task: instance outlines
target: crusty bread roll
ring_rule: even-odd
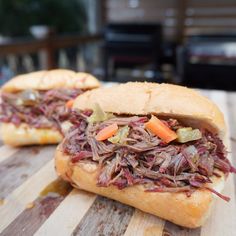
[[[215,104],[193,90],[179,86],[166,84],[142,83],[129,83],[107,88],[102,88],[87,92],[77,98],[74,103],[74,108],[82,109],[93,109],[94,103],[98,103],[104,111],[119,114],[141,115],[152,114],[176,118],[184,123],[197,127],[205,127],[218,134],[224,139],[226,130],[223,115]],[[108,197],[137,208],[183,226],[191,228],[195,228],[201,226],[207,218],[210,212],[215,196],[209,191],[201,189],[196,190],[189,198],[185,193],[171,193],[145,192],[143,185],[136,185],[120,190],[114,186],[104,187],[98,187],[96,184],[99,171],[97,164],[87,164],[80,162],[72,164],[68,155],[64,154],[59,144],[55,154],[55,163],[57,174],[64,179],[71,182],[73,186]],[[208,185],[219,192],[223,189],[225,180],[224,173],[221,178],[212,177],[213,184]]]
[[[72,165],[69,161],[69,157],[62,152],[59,145],[55,154],[55,167],[58,175],[71,183],[74,187],[98,194],[110,198],[139,209],[145,212],[150,213],[179,225],[190,228],[195,228],[204,224],[210,213],[214,201],[215,195],[207,190],[198,190],[193,193],[191,197],[187,197],[185,193],[171,193],[145,192],[143,185],[137,185],[125,188],[121,190],[114,186],[104,187],[100,187],[96,186],[99,170],[96,164],[91,164],[77,163],[76,165]],[[212,187],[219,192],[223,190],[225,179],[222,177],[212,179],[213,183],[211,186]]]
[[[101,106],[104,111],[120,114],[140,115],[153,114],[165,116],[170,116],[176,118],[181,121],[192,123],[188,125],[204,127],[207,128],[213,132],[218,133],[220,137],[224,137],[226,130],[225,122],[223,115],[217,106],[211,101],[194,90],[184,87],[175,85],[167,84],[143,83],[135,83],[132,82],[124,84],[118,85],[111,88],[106,88],[96,89],[86,93],[76,99],[74,103],[74,108],[85,109],[92,109],[96,101]]]
[[[12,146],[21,146],[39,144],[37,145],[51,144],[55,144],[59,143],[62,139],[62,135],[59,131],[54,129],[38,128],[29,127],[27,124],[23,123],[20,125],[16,127],[14,124],[10,123],[5,123],[1,124],[1,137],[4,143],[5,143]]]
[[[1,90],[2,92],[13,93],[21,91],[28,89],[38,90],[63,89],[65,88],[70,89],[80,89],[87,90],[99,87],[100,85],[99,81],[95,77],[90,74],[63,69],[54,69],[56,70],[45,71],[39,71],[26,74],[19,75],[13,78],[8,82],[2,86]],[[7,144],[13,146],[18,146],[38,144],[40,145],[45,144],[53,144],[58,143],[62,140],[62,136],[60,132],[56,130],[48,129],[38,129],[31,127],[26,124],[21,124],[20,126],[16,126],[10,123],[3,123],[1,126],[1,132],[3,141]]]
[[[63,88],[74,89],[78,88],[87,90],[88,89],[92,89],[100,86],[99,81],[95,77],[90,74],[85,73],[81,72],[75,72],[70,70],[62,69],[54,69],[56,70],[44,71],[39,71],[26,74],[19,75],[15,77],[8,82],[2,87],[2,91],[11,93],[27,89],[42,90],[58,89]]]

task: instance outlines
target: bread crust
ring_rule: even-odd
[[[53,129],[45,128],[34,128],[24,123],[23,123],[18,126],[13,125],[15,124],[9,123],[2,123],[1,126],[1,136],[4,143],[13,146],[18,146],[35,145],[54,144],[58,144],[63,138],[62,134],[57,130]]]
[[[223,140],[225,136],[225,122],[222,114],[215,104],[195,91],[184,87],[166,84],[142,83],[128,83],[108,88],[102,88],[87,92],[80,96],[75,100],[73,108],[84,109],[93,109],[94,103],[98,103],[104,111],[119,114],[141,115],[154,114],[161,116],[167,116],[176,118],[185,124],[189,124],[193,127],[207,128],[213,132],[217,133]],[[210,213],[215,197],[211,192],[203,189],[196,190],[189,198],[185,193],[171,193],[145,192],[143,185],[137,185],[125,188],[120,190],[114,186],[104,187],[98,187],[96,184],[99,171],[96,164],[87,164],[80,162],[72,164],[69,157],[61,149],[60,144],[56,150],[55,159],[55,163],[57,174],[64,179],[71,182],[73,186],[108,197],[137,208],[141,210],[155,215],[179,225],[191,228],[195,228],[203,225]],[[225,178],[222,172],[222,178],[213,177],[210,186],[220,192],[223,189]]]
[[[45,70],[19,75],[13,78],[2,87],[2,91],[12,93],[28,89],[41,90],[46,90],[64,88],[73,89],[77,88],[84,89],[91,89],[99,87],[100,85],[99,81],[95,77],[90,74],[81,72],[75,72],[70,70],[62,69],[51,70],[47,71]]]
[[[55,167],[58,175],[62,177],[65,180],[71,182],[74,187],[86,190],[118,201],[134,207],[172,222],[179,225],[190,228],[195,228],[203,225],[210,213],[215,197],[212,193],[206,190],[198,190],[193,193],[191,197],[187,197],[185,193],[171,193],[145,192],[143,185],[137,185],[125,188],[120,190],[114,186],[104,187],[99,187],[96,185],[98,172],[97,164],[86,164],[82,163],[72,164],[69,160],[69,156],[62,153],[60,145],[58,147],[55,154]],[[210,186],[214,188],[218,191],[221,191],[224,185],[224,177],[211,179],[214,183]]]
[[[211,101],[192,89],[180,86],[168,84],[145,83],[135,82],[130,82],[128,83],[119,85],[108,88],[99,88],[85,93],[75,99],[74,108],[82,109],[93,109],[94,103],[98,103],[104,111],[120,114],[140,115],[153,114],[176,118],[188,125],[193,126],[204,127],[217,134],[223,139],[226,132],[226,128],[223,115],[217,106]]]
[[[21,75],[15,77],[8,82],[1,88],[1,92],[15,93],[16,92],[28,89],[40,90],[61,89],[59,88],[75,89],[77,88],[87,90],[99,87],[100,85],[99,81],[95,77],[90,74],[79,72],[75,72],[70,70],[60,69],[56,69],[48,71],[44,70]],[[3,123],[1,127],[2,138],[4,143],[8,144],[12,146],[18,146],[38,144],[40,145],[47,144],[57,144],[62,140],[62,136],[60,132],[54,129],[39,129],[31,127],[28,125],[23,123],[19,126],[16,127],[13,123]]]

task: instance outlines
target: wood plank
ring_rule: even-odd
[[[39,197],[31,204],[29,204],[29,207],[22,212],[1,234],[1,236],[14,235],[24,234],[25,235],[33,235],[38,229],[48,218],[57,207],[63,200],[70,191],[71,191],[72,187],[67,187],[66,192],[63,196],[58,194],[53,193],[43,197]]]
[[[219,0],[213,0],[215,1],[209,0],[188,0],[188,6],[191,7],[215,7],[213,8],[218,7],[230,7],[230,6],[234,7],[235,5],[235,0],[223,0],[225,1]]]
[[[155,23],[159,22],[163,24],[163,28],[171,26],[172,27],[176,27],[178,23],[178,21],[177,17],[173,12],[173,16],[168,16],[167,17],[166,12],[163,8],[163,11],[158,14],[155,9],[145,11],[137,9],[125,9],[121,11],[121,12],[116,9],[109,11],[108,16],[107,16],[109,21],[117,23],[117,22],[121,23],[125,23],[129,22],[131,23],[135,21],[136,22],[137,21],[141,23]]]
[[[134,210],[132,207],[127,206],[115,201],[99,196],[94,203],[75,230],[74,229],[73,235],[117,235],[115,236],[123,235],[126,229]]]
[[[34,235],[40,236],[49,235],[55,235],[59,236],[60,235],[64,236],[67,235],[71,235],[75,228],[86,213],[95,200],[96,199],[96,195],[80,190],[74,189],[65,199],[60,205],[47,220],[39,229]],[[60,227],[60,230],[58,230],[58,227]]]
[[[186,16],[186,18],[191,19],[194,21],[199,19],[203,20],[204,19],[209,20],[207,19],[216,20],[220,21],[218,20],[223,19],[227,19],[231,20],[232,19],[234,20],[236,17],[236,8],[231,10],[234,10],[232,11],[233,13],[226,15],[228,14],[223,14],[219,15],[215,14],[216,15],[192,15]],[[206,23],[207,25],[207,22]]]
[[[146,18],[146,16],[147,18],[149,11],[154,18],[154,16],[158,19],[169,18],[174,17],[178,17],[179,14],[178,9],[174,8],[156,8],[151,7],[147,8],[112,8],[107,10],[109,10],[107,14],[109,17],[109,18],[113,19],[113,14],[119,13],[122,15],[124,10],[126,12],[131,12],[131,13],[135,12],[139,13],[139,15],[144,17],[143,22],[145,22]],[[154,14],[156,11],[156,17]],[[154,22],[157,23],[159,22]],[[126,13],[125,15],[127,15]],[[125,22],[125,19],[124,20]]]
[[[97,41],[101,39],[101,35],[97,34],[90,35],[86,36],[87,35],[83,36],[76,34],[71,34],[73,35],[69,35],[51,36],[45,39],[32,39],[34,40],[27,38],[17,38],[13,40],[8,41],[8,42],[0,45],[0,52],[1,56],[11,54],[17,54],[36,53],[42,49],[47,49],[49,46],[52,47],[52,50],[57,50],[55,49],[70,47],[93,42]]]
[[[232,163],[235,168],[236,166],[236,94],[235,92],[233,93],[228,93],[227,98],[228,109],[230,116],[229,114],[230,134],[231,149],[232,157]],[[236,175],[234,175],[234,183],[236,183]],[[235,189],[235,197],[236,195],[236,187]]]
[[[19,151],[19,148],[15,148],[5,145],[4,145],[0,147],[0,163],[4,161],[9,157],[18,151]]]
[[[151,0],[139,0],[138,3],[138,8],[145,8],[143,9],[150,8],[168,8],[173,7],[177,5],[177,1],[175,0],[157,0],[159,1]],[[107,8],[112,9],[118,9],[131,8],[129,2],[130,1],[124,0],[118,0],[120,1],[114,0],[107,0]]]
[[[0,198],[3,198],[12,192],[15,188],[19,186],[31,176],[36,172],[46,163],[53,158],[55,150],[55,146],[49,146],[39,147],[33,146],[35,147],[27,147],[21,148],[21,150],[15,153],[8,158],[4,161],[0,163],[0,180],[1,178],[0,187],[1,191],[0,194]],[[12,150],[15,151],[15,149]]]
[[[204,17],[194,18],[189,17],[185,19],[185,26],[192,27],[206,27],[208,28],[213,27],[217,28],[218,27],[235,27],[236,25],[236,17],[226,18],[221,17],[207,18]]]
[[[164,233],[163,232],[165,221],[161,219],[150,214],[148,214],[136,209],[132,217],[124,235],[125,236],[130,236],[134,235],[136,236],[140,236],[147,235],[145,236],[151,235],[160,236]]]
[[[235,186],[232,175],[229,175],[223,193],[226,195],[231,197],[231,201],[228,203],[218,198],[217,199],[210,218],[208,220],[201,230],[201,236],[206,236],[210,235],[219,236],[229,236],[234,234],[236,229],[235,224],[236,220],[236,216],[235,211],[236,213],[235,192]],[[227,123],[229,127],[229,118],[227,104],[227,97],[225,92],[215,91],[210,93],[210,97],[219,107],[225,116],[226,123]],[[231,149],[229,141],[227,145],[229,151]],[[232,156],[229,152],[228,158],[232,160]],[[228,141],[230,136],[228,132],[227,139]]]
[[[185,15],[186,11],[187,1],[185,0],[180,0],[182,1],[178,1],[178,6],[177,4],[178,10],[178,22],[177,26],[178,30],[178,41],[179,43],[183,43],[184,26],[185,19]]]
[[[57,178],[54,168],[54,161],[52,160],[49,162],[35,174],[29,179],[16,189],[9,195],[5,198],[4,205],[0,206],[0,217],[1,221],[0,228],[0,232],[6,228],[26,207],[27,204],[35,200],[39,195],[42,189]]]
[[[169,235],[180,236],[200,236],[201,232],[201,228],[193,229],[189,229],[182,227],[176,225],[170,222],[166,221],[165,226],[163,232],[164,232],[163,234],[167,236]]]
[[[216,16],[219,17],[223,16],[228,17],[236,16],[236,9],[235,5],[234,7],[230,6],[232,7],[204,7],[196,8],[198,7],[192,8],[187,8],[186,15],[192,17],[203,17],[201,16],[208,17],[212,17]]]
[[[185,28],[184,33],[186,36],[197,35],[202,33],[202,34],[204,33],[209,34],[226,33],[230,32],[232,33],[236,33],[236,28],[232,27],[231,28],[226,26],[223,26],[219,27],[199,27],[193,28],[195,27]]]

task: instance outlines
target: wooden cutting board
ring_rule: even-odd
[[[201,228],[191,230],[180,227],[166,221],[140,211],[133,208],[97,195],[74,189],[57,178],[54,169],[53,157],[55,146],[19,148],[11,148],[0,143],[0,231],[0,235],[54,235],[83,235],[87,236],[104,235],[120,235],[131,236],[148,235],[163,236],[172,235],[185,236],[189,235],[200,236],[229,236],[236,235],[236,209],[235,184],[236,178],[231,175],[228,179],[224,190],[224,194],[231,197],[231,201],[228,203],[220,199],[217,199],[211,216],[205,225]],[[205,95],[209,97],[216,102],[223,112],[227,121],[230,133],[228,137],[228,149],[232,151],[229,155],[229,159],[234,159],[232,163],[236,166],[235,156],[236,150],[236,93],[230,93],[215,91],[200,91]],[[46,194],[51,191],[55,193]]]

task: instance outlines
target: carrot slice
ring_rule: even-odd
[[[145,124],[145,128],[149,130],[160,138],[165,142],[168,143],[176,139],[177,138],[177,134],[173,131],[160,120],[157,117],[153,116],[152,116],[150,120],[146,123]]]
[[[66,106],[68,108],[72,108],[74,102],[73,98],[72,100],[67,101]]]
[[[116,134],[116,133],[118,130],[118,126],[115,122],[114,124],[112,124],[104,128],[100,131],[98,133],[95,138],[97,139],[95,140],[101,141],[105,140],[109,138],[115,134]]]

